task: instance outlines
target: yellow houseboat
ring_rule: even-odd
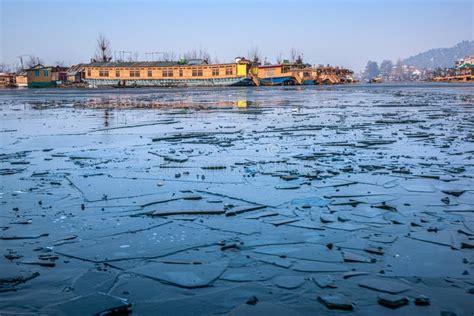
[[[137,87],[156,87],[160,86],[164,87],[213,86],[246,86],[253,85],[253,82],[249,75],[250,67],[250,62],[243,58],[236,58],[234,63],[218,64],[209,64],[203,60],[192,60],[184,62],[96,62],[84,65],[84,81],[94,86]]]

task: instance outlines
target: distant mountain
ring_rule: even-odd
[[[474,55],[474,41],[463,41],[452,47],[448,48],[443,48],[431,49],[427,51],[408,58],[402,61],[403,64],[415,66],[417,68],[433,69],[438,67],[445,68],[449,67],[453,67],[455,60],[459,59],[468,55]]]

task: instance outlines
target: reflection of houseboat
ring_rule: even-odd
[[[384,80],[380,77],[377,77],[369,79],[368,83],[382,83],[383,81]]]
[[[184,62],[97,62],[84,65],[84,81],[94,86],[118,86],[129,87],[178,86],[244,86],[253,85],[252,80],[249,76],[250,62],[243,58],[236,58],[235,63],[219,64],[209,64],[203,60],[195,60]]]

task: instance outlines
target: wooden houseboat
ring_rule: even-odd
[[[295,84],[295,79],[292,72],[292,64],[277,64],[275,65],[268,65],[258,66],[256,75],[259,79],[260,85],[268,86],[283,85],[291,85]]]
[[[84,73],[83,81],[93,86],[136,87],[178,87],[201,86],[246,86],[253,85],[253,82],[249,75],[250,67],[250,62],[243,58],[236,58],[234,63],[218,64],[209,64],[203,60],[193,60],[185,62],[94,62],[89,64],[83,65]]]
[[[256,72],[260,85],[274,86],[277,85],[313,85],[318,84],[319,74],[317,69],[308,64],[298,63],[283,63],[283,64],[259,66]]]
[[[67,68],[58,66],[46,66],[39,64],[26,70],[27,78],[27,86],[30,88],[36,88],[55,87],[62,82],[66,81],[66,74]]]
[[[317,84],[317,73],[316,69],[308,65],[301,65],[301,66],[293,68],[292,71],[294,79],[295,79],[295,83],[299,85],[313,85]]]

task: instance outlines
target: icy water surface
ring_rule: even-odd
[[[474,85],[354,85],[348,86],[217,89],[37,90],[0,90],[1,139],[0,228],[0,314],[88,315],[111,311],[141,315],[320,315],[324,314],[385,315],[471,315],[474,311]]]

